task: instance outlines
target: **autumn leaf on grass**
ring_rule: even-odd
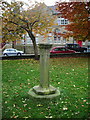
[[[39,107],[44,106],[41,104],[36,105]]]
[[[31,70],[32,73],[34,70]]]
[[[52,118],[52,116],[45,116],[45,118]]]
[[[70,73],[65,73],[68,75]]]
[[[30,80],[31,79],[27,79],[28,83]]]
[[[71,70],[74,71],[74,69]]]
[[[24,103],[25,103],[25,100],[21,101]]]
[[[27,116],[23,117],[23,118],[27,118],[26,119],[30,117],[25,117]]]
[[[86,102],[88,100],[83,100],[83,102]]]
[[[5,101],[5,104],[7,104],[7,101]]]
[[[26,104],[24,104],[24,107],[28,105]]]
[[[40,112],[40,114],[44,114],[44,112]]]
[[[15,94],[20,94],[17,92],[15,92]]]
[[[27,110],[23,110],[23,112],[27,112]]]
[[[75,114],[79,114],[81,112],[77,111],[79,112],[75,112]]]
[[[69,109],[67,107],[63,107],[64,112],[65,111]]]
[[[16,104],[13,104],[13,107],[16,107]]]
[[[30,83],[27,84],[30,85]]]
[[[15,116],[12,118],[17,118],[18,116],[19,115]]]
[[[25,73],[28,74],[29,74],[29,72]]]
[[[84,107],[84,105],[80,105],[83,107]]]
[[[60,82],[57,83],[60,84]]]
[[[74,84],[73,87],[76,87]]]

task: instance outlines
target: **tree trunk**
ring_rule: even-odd
[[[26,53],[26,49],[25,44],[26,38],[24,34],[24,53]]]
[[[38,50],[35,37],[32,33],[31,31],[28,31],[29,36],[31,39],[33,43],[34,52],[35,56],[35,59],[38,60],[39,59],[38,54]]]
[[[33,46],[34,50],[35,58],[37,61],[39,59],[38,54],[38,48],[37,47],[35,38],[31,41],[33,42]]]
[[[13,40],[12,42],[12,48],[16,47],[15,46],[15,42]]]

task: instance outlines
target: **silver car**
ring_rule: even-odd
[[[10,49],[6,49],[3,51],[3,55],[6,56],[20,56],[25,52],[21,51],[17,50],[18,49],[8,48]]]

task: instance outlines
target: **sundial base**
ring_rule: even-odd
[[[35,86],[29,90],[28,94],[31,96],[35,98],[54,98],[60,95],[60,90],[55,88],[52,86],[51,85],[48,89],[44,89],[38,86]]]
[[[54,94],[56,92],[56,88],[50,85],[49,87],[45,88],[43,88],[38,85],[39,86],[34,86],[33,89],[35,93],[41,95],[45,95]]]

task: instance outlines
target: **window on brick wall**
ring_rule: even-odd
[[[56,28],[54,32],[54,40],[56,41],[60,41],[61,37],[60,34],[60,32],[61,34],[60,29]]]
[[[60,18],[57,20],[58,25],[67,25],[69,23],[68,20],[63,18],[64,19]]]

